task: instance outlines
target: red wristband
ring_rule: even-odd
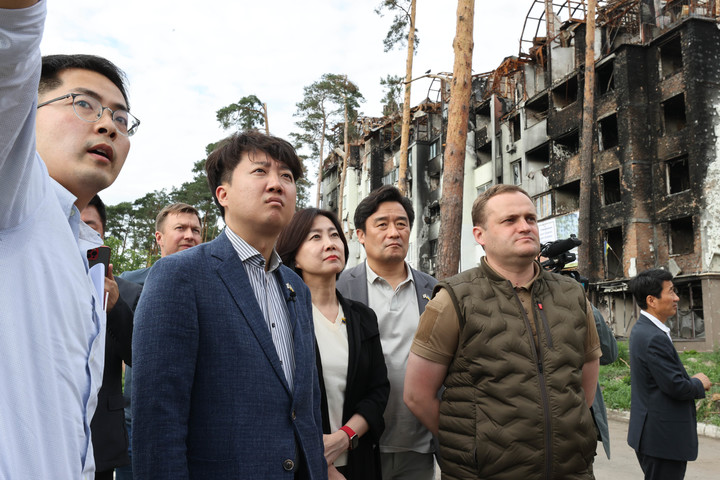
[[[350,438],[351,438],[357,434],[348,426],[346,425],[340,428],[340,430],[344,431],[348,436]]]
[[[350,443],[349,448],[349,450],[352,450],[357,447],[358,440],[358,436],[357,435],[349,426],[345,425],[339,428],[348,435]]]

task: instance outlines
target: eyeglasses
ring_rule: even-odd
[[[118,132],[125,136],[131,136],[135,134],[141,121],[135,117],[126,110],[122,109],[113,110],[104,106],[95,98],[89,95],[74,93],[70,93],[42,103],[37,106],[38,109],[45,105],[71,97],[74,112],[79,119],[89,123],[95,123],[99,121],[105,110],[109,110],[113,122]]]

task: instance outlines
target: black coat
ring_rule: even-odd
[[[646,315],[641,315],[632,329],[629,340],[631,376],[631,408],[628,435],[628,444],[639,453],[659,458],[680,461],[691,461],[697,458],[698,450],[695,399],[705,398],[705,392],[701,381],[688,375],[671,340]]]
[[[369,431],[359,439],[359,444],[357,448],[349,452],[345,478],[349,480],[381,479],[381,473],[378,443],[385,427],[383,415],[388,400],[390,389],[378,328],[376,315],[371,309],[361,303],[346,299],[337,293],[338,299],[345,315],[347,328],[349,352],[347,381],[342,418],[344,424],[356,413],[362,415],[369,424]],[[317,366],[321,392],[321,406],[324,434],[330,434],[328,407],[319,351],[316,348]]]
[[[96,470],[100,472],[110,470],[116,467],[130,464],[128,453],[128,439],[124,417],[124,400],[122,392],[122,361],[131,366],[131,351],[133,320],[133,312],[139,299],[142,287],[134,283],[116,277],[120,295],[113,309],[107,313],[105,360],[102,384],[98,396],[98,404],[91,422],[91,430]]]

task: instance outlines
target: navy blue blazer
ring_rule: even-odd
[[[698,446],[695,399],[705,398],[705,394],[702,382],[698,379],[690,378],[681,362],[673,344],[666,334],[653,324],[651,320],[642,314],[631,330],[629,341],[631,376],[631,409],[628,436],[628,444],[637,451],[643,454],[660,458],[681,461],[691,461],[697,458]]]
[[[346,298],[358,301],[369,306],[368,301],[368,295],[366,261],[365,261],[354,267],[343,271],[337,283],[337,290]],[[415,286],[420,316],[423,313],[428,302],[432,296],[433,289],[437,282],[435,278],[429,275],[411,268],[410,268]]]
[[[327,479],[327,468],[323,453],[319,385],[315,362],[315,346],[309,290],[295,273],[283,266],[278,270],[292,325],[296,367],[293,392],[289,390],[270,332],[255,298],[245,268],[225,233],[213,241],[161,259],[151,268],[135,316],[135,331],[133,337],[133,478],[142,479]]]

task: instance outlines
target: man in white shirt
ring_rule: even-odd
[[[130,146],[129,138],[140,123],[129,114],[123,73],[107,60],[89,55],[57,55],[41,59],[39,48],[46,11],[44,0],[0,0],[0,306],[0,478],[93,478],[95,469],[89,429],[102,379],[106,317],[103,304],[103,274],[88,272],[87,250],[101,244],[98,235],[80,220],[80,212],[97,192],[112,184],[125,162]]]
[[[377,315],[381,341],[391,386],[390,397],[384,414],[386,429],[380,440],[380,448],[383,479],[431,480],[434,474],[433,444],[432,435],[415,417],[403,402],[403,390],[406,367],[411,344],[417,328],[419,319],[437,281],[433,277],[413,269],[405,262],[414,215],[412,204],[395,186],[383,186],[370,193],[357,207],[354,217],[359,242],[366,248],[367,261],[342,273],[336,287],[344,297],[364,303],[374,310]]]
[[[628,443],[636,452],[638,460],[647,480],[680,480],[684,478],[687,462],[697,459],[698,450],[695,399],[704,398],[712,383],[704,373],[698,373],[691,378],[687,373],[673,344],[666,322],[677,313],[678,296],[673,285],[671,272],[660,269],[651,269],[640,273],[630,281],[628,286],[641,310],[640,315],[630,334],[629,345],[631,372],[631,407],[628,431]]]

